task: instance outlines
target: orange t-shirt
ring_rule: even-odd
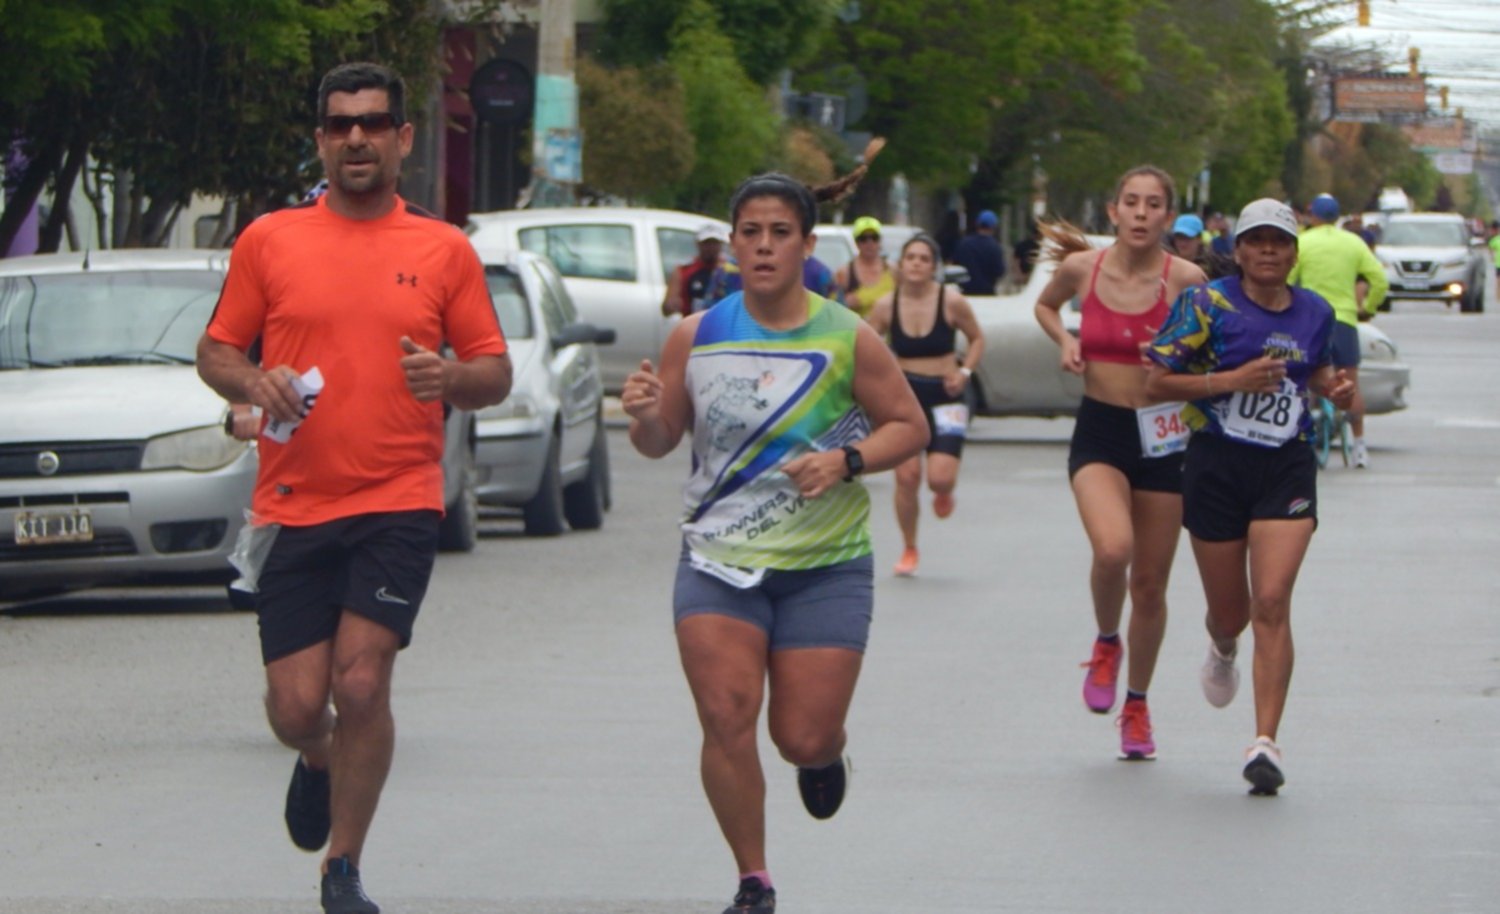
[[[245,350],[259,337],[262,341],[261,365],[287,365],[300,374],[317,366],[325,388],[287,444],[259,439],[259,472],[252,505],[260,519],[296,527],[367,513],[442,508],[443,407],[439,402],[420,403],[410,393],[400,364],[402,335],[435,352],[449,343],[461,361],[507,351],[481,264],[466,237],[456,228],[398,199],[391,213],[373,220],[353,220],[335,214],[323,199],[263,216],[247,227],[234,246],[226,281],[207,333],[214,340]]]

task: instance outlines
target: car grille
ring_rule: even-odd
[[[89,492],[73,494],[40,494],[20,496],[0,496],[0,509],[32,509],[38,507],[113,504],[130,504],[130,497],[128,492]]]
[[[0,478],[28,478],[137,471],[140,467],[145,445],[140,442],[118,442],[63,443],[32,443],[0,445]],[[42,454],[50,453],[56,457],[54,473],[43,473],[41,467],[53,461],[42,461]]]
[[[1432,261],[1400,261],[1400,268],[1403,273],[1408,275],[1419,274],[1428,274],[1432,272],[1434,265]]]
[[[44,560],[136,555],[137,549],[131,535],[122,531],[97,533],[92,541],[77,543],[58,543],[22,547],[18,546],[9,534],[0,540],[0,564]]]

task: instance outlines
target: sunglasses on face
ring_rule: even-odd
[[[875,234],[865,234],[860,236],[856,240],[859,242],[877,242],[880,240],[880,236]]]
[[[348,136],[357,125],[365,135],[383,134],[400,125],[393,113],[388,112],[373,112],[357,115],[329,115],[324,118],[323,129],[325,136],[339,138]]]

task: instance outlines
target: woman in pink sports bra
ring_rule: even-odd
[[[1121,660],[1128,654],[1127,695],[1119,718],[1122,760],[1147,760],[1156,756],[1146,696],[1166,626],[1166,589],[1181,525],[1181,466],[1186,434],[1174,404],[1154,404],[1144,391],[1147,372],[1142,353],[1167,315],[1169,303],[1188,287],[1207,281],[1199,267],[1164,250],[1162,239],[1175,217],[1175,184],[1168,174],[1152,166],[1139,166],[1122,175],[1106,211],[1117,232],[1113,245],[1095,250],[1081,233],[1067,224],[1042,226],[1058,268],[1034,307],[1040,326],[1059,345],[1061,369],[1084,376],[1084,389],[1069,453],[1069,473],[1077,507],[1092,549],[1090,589],[1098,631],[1082,689],[1085,705],[1101,715],[1114,708]],[[1065,329],[1059,309],[1075,298],[1081,298],[1082,321],[1077,339]],[[1128,631],[1122,645],[1120,627],[1127,593],[1132,607]]]

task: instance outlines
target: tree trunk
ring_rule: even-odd
[[[71,202],[73,189],[87,156],[87,142],[76,138],[68,150],[67,155],[53,185],[53,203],[47,219],[40,232],[38,251],[42,253],[54,253],[58,251],[64,230],[71,216]]]
[[[149,247],[165,247],[182,208],[180,204],[170,201],[161,201],[153,200],[142,216],[142,235],[143,245]]]
[[[63,154],[62,146],[58,145],[45,148],[29,159],[12,195],[0,217],[0,257],[8,251],[22,225],[39,198],[48,180],[60,165]]]

